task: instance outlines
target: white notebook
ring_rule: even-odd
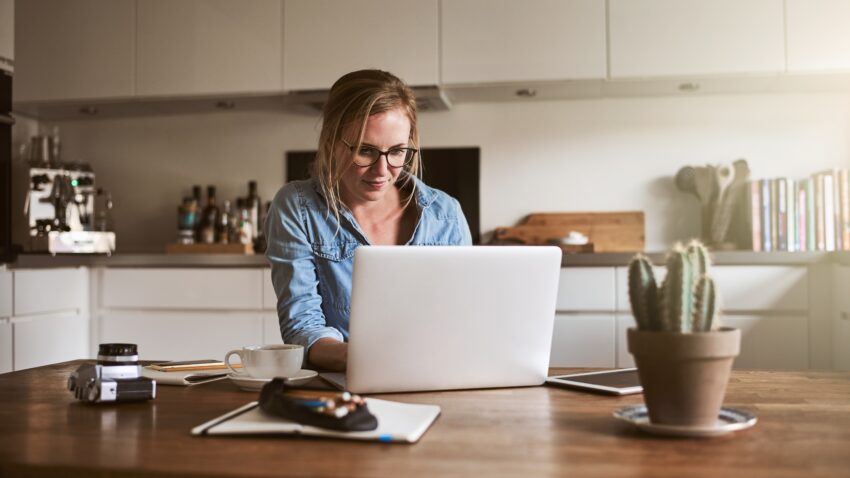
[[[378,419],[378,426],[375,430],[359,432],[345,432],[304,425],[267,414],[260,409],[257,402],[253,402],[196,427],[192,429],[192,435],[225,435],[270,434],[299,435],[373,441],[416,443],[440,414],[440,407],[435,405],[409,404],[371,398],[364,398],[370,410]]]
[[[168,385],[190,386],[220,380],[228,377],[228,370],[198,371],[190,371],[178,372],[180,371],[166,372],[153,370],[147,367],[142,367],[142,376],[148,378],[155,380],[157,384]]]

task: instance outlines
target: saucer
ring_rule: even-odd
[[[245,391],[260,391],[264,385],[272,380],[268,378],[255,378],[239,374],[230,373],[227,377],[238,387]],[[287,385],[299,385],[307,382],[318,375],[316,371],[305,369],[301,369],[296,375],[286,378],[284,383]]]
[[[748,412],[726,407],[721,408],[717,422],[714,427],[682,426],[654,424],[650,422],[647,408],[645,404],[620,408],[612,414],[616,418],[635,425],[641,430],[655,434],[672,436],[693,437],[710,437],[722,435],[732,432],[749,428],[755,425],[758,417]]]

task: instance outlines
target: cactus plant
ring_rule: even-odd
[[[645,256],[639,253],[629,265],[629,294],[632,310],[640,330],[668,331],[686,333],[710,331],[714,321],[716,294],[714,282],[709,276],[710,258],[706,249],[700,242],[693,240],[685,248],[678,243],[667,257],[667,276],[660,287],[656,283],[652,269],[652,262]]]

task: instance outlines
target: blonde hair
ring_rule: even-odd
[[[328,99],[323,108],[323,117],[317,155],[313,164],[312,174],[317,183],[328,205],[328,213],[332,213],[339,223],[339,212],[343,205],[339,189],[342,175],[351,164],[350,160],[344,160],[336,155],[338,142],[342,142],[342,135],[350,128],[355,128],[358,132],[356,142],[353,146],[353,151],[358,151],[361,147],[368,117],[399,108],[405,112],[410,122],[409,146],[419,150],[416,101],[413,91],[401,80],[392,74],[381,70],[370,69],[351,72],[338,79],[331,88]],[[421,154],[416,154],[400,176],[399,186],[402,191],[409,191],[404,201],[406,207],[414,197],[416,184],[412,177],[419,177],[421,169]]]

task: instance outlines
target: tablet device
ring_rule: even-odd
[[[595,392],[616,395],[622,395],[642,393],[642,387],[640,384],[638,373],[636,368],[631,368],[594,372],[580,373],[547,377],[546,384],[555,385]]]

